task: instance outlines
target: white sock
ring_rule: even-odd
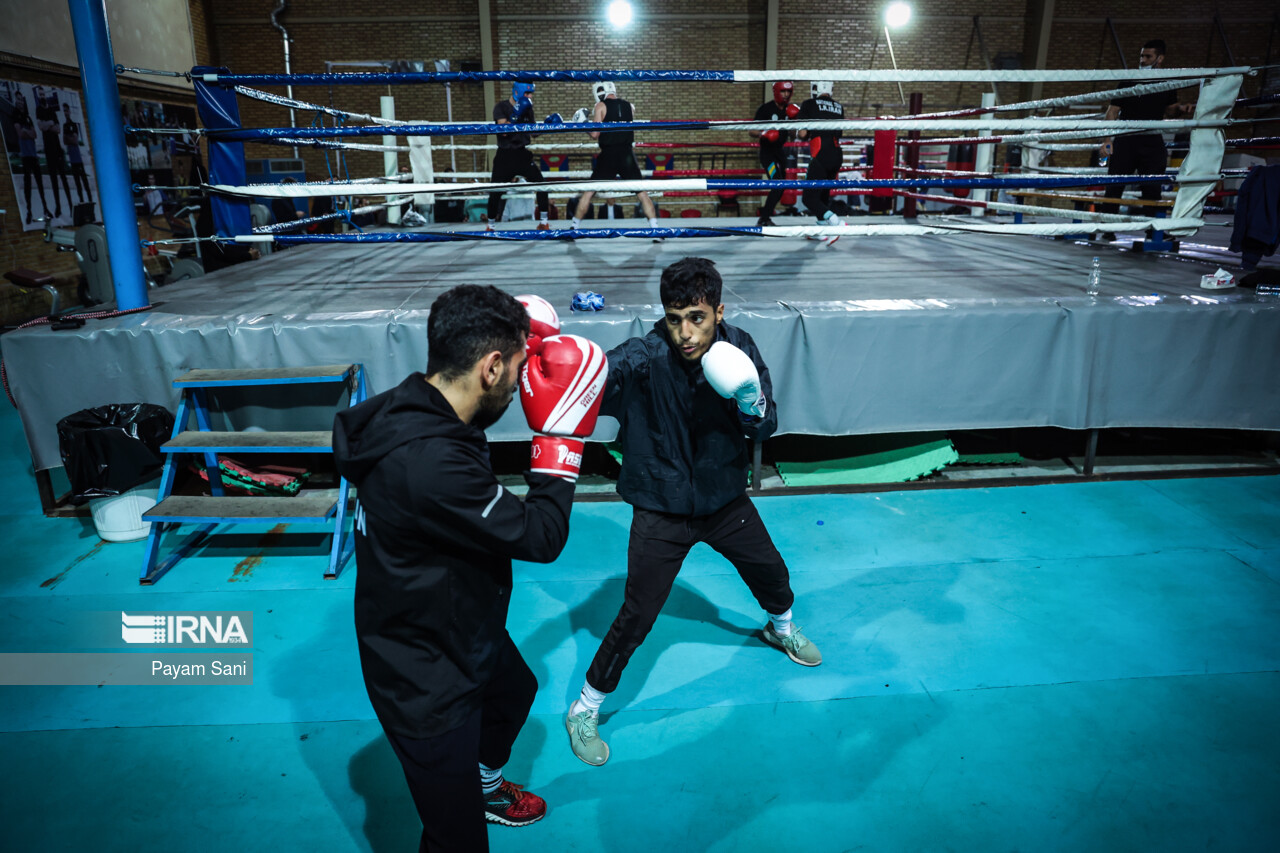
[[[589,684],[584,682],[584,686],[580,696],[571,706],[569,713],[573,716],[586,711],[597,714],[607,694],[598,691]]]
[[[574,216],[572,219],[571,227],[575,229],[579,227],[580,221],[578,217]]]
[[[492,769],[481,763],[479,765],[483,793],[488,794],[492,793],[500,787],[503,781],[502,768]]]
[[[781,637],[785,637],[790,635],[792,631],[792,612],[789,608],[785,613],[779,614],[768,614],[770,620],[772,624],[774,632]]]
[[[832,211],[829,210],[822,216],[823,224],[834,226],[843,224],[842,220]]]
[[[651,228],[657,228],[661,227],[660,222],[658,218],[655,217],[648,220]]]
[[[540,215],[540,219],[543,223],[548,221],[548,211],[542,211]]]

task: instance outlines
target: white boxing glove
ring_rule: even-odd
[[[726,341],[716,341],[702,358],[702,366],[705,377],[716,393],[725,398],[734,400],[744,415],[759,418],[764,417],[767,409],[767,400],[763,392],[758,372],[751,358],[739,348]]]

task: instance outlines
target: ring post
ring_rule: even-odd
[[[906,148],[904,159],[905,163],[910,169],[915,170],[919,167],[920,145],[912,145]],[[919,115],[923,110],[923,95],[919,92],[912,92],[909,97],[909,106],[908,110],[911,115]],[[905,197],[903,204],[903,218],[908,219],[913,219],[917,217],[917,202],[915,198]],[[922,134],[918,131],[909,131],[908,139],[912,141],[920,140]],[[913,170],[909,175],[914,178],[918,176]]]
[[[237,98],[233,87],[224,83],[208,83],[202,78],[207,74],[226,74],[227,68],[196,66],[191,71],[195,89],[198,117],[207,130],[241,130]],[[209,184],[246,185],[246,171],[243,142],[210,139],[208,143],[209,161]],[[251,233],[252,229],[249,198],[212,194],[211,205],[215,227],[219,236],[230,237]]]
[[[399,170],[398,151],[384,151],[384,176],[392,180],[398,180]],[[401,218],[401,208],[398,200],[400,196],[389,196],[386,201],[395,203],[389,204],[386,210],[386,222],[390,225],[400,224]],[[380,114],[383,119],[395,121],[395,105],[394,96],[384,94],[380,99]],[[387,147],[395,147],[398,138],[392,134],[382,136],[382,144]]]
[[[119,110],[120,100],[104,0],[69,0],[69,8],[86,102],[89,136],[97,167],[95,171],[107,240],[110,267],[117,308],[122,311],[149,307],[130,175]]]
[[[995,146],[990,144],[984,144],[978,146],[974,170],[983,173],[989,173],[993,171],[994,150]],[[995,105],[996,96],[994,92],[983,92],[982,97],[981,107],[988,108]],[[990,199],[990,192],[985,189],[977,189],[973,194],[974,200],[984,202]],[[979,206],[975,205],[970,211],[971,216],[985,216],[985,205]],[[991,111],[979,116],[979,121],[990,121],[994,118]],[[992,134],[990,130],[979,131],[978,137],[990,137]]]

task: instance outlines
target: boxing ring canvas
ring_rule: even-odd
[[[843,239],[830,248],[800,238],[672,239],[662,244],[633,239],[527,242],[482,241],[426,244],[336,244],[303,246],[150,292],[154,309],[57,332],[41,326],[8,334],[2,340],[6,371],[37,469],[60,466],[55,423],[69,413],[99,404],[140,401],[177,406],[171,379],[188,369],[292,366],[356,361],[365,365],[373,394],[426,367],[428,307],[442,291],[460,283],[494,284],[512,293],[540,294],[560,310],[565,332],[583,335],[607,348],[647,331],[660,316],[659,279],[663,267],[689,254],[715,259],[725,280],[726,320],[752,333],[771,369],[782,433],[845,435],[959,429],[1053,426],[1076,429],[1124,426],[1280,430],[1280,385],[1270,367],[1280,363],[1280,301],[1241,290],[1201,290],[1199,280],[1213,266],[1066,241],[974,234],[930,238],[885,236]],[[228,413],[226,427],[286,428],[329,406]],[[530,434],[517,407],[487,432],[492,440],[524,440]],[[605,310],[588,314],[568,311],[572,294],[586,289],[605,294]],[[1102,256],[1102,290],[1096,299],[1083,292],[1091,259]],[[594,439],[610,439],[617,424],[603,417]],[[743,224],[725,217],[717,225]]]

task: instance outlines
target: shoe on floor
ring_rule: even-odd
[[[610,757],[610,750],[607,744],[599,737],[598,730],[599,717],[598,712],[583,711],[573,715],[566,715],[565,723],[573,753],[583,762],[593,766],[603,765]]]
[[[1116,242],[1116,234],[1112,232],[1101,232],[1099,236],[1099,240],[1103,242]]]
[[[500,787],[493,793],[486,795],[485,808],[485,816],[487,821],[513,827],[527,826],[543,818],[546,813],[546,803],[541,797],[525,791],[518,785],[504,779]]]
[[[781,637],[775,632],[771,621],[763,629],[763,639],[769,644],[785,651],[789,658],[799,664],[806,666],[816,666],[822,663],[822,657],[820,652],[814,644],[805,637],[798,626],[793,625],[791,632],[787,637]]]
[[[549,222],[545,221],[540,221],[535,230],[550,230]]]
[[[774,221],[769,217],[765,216],[761,216],[758,220],[756,224],[759,227],[775,227]]]

